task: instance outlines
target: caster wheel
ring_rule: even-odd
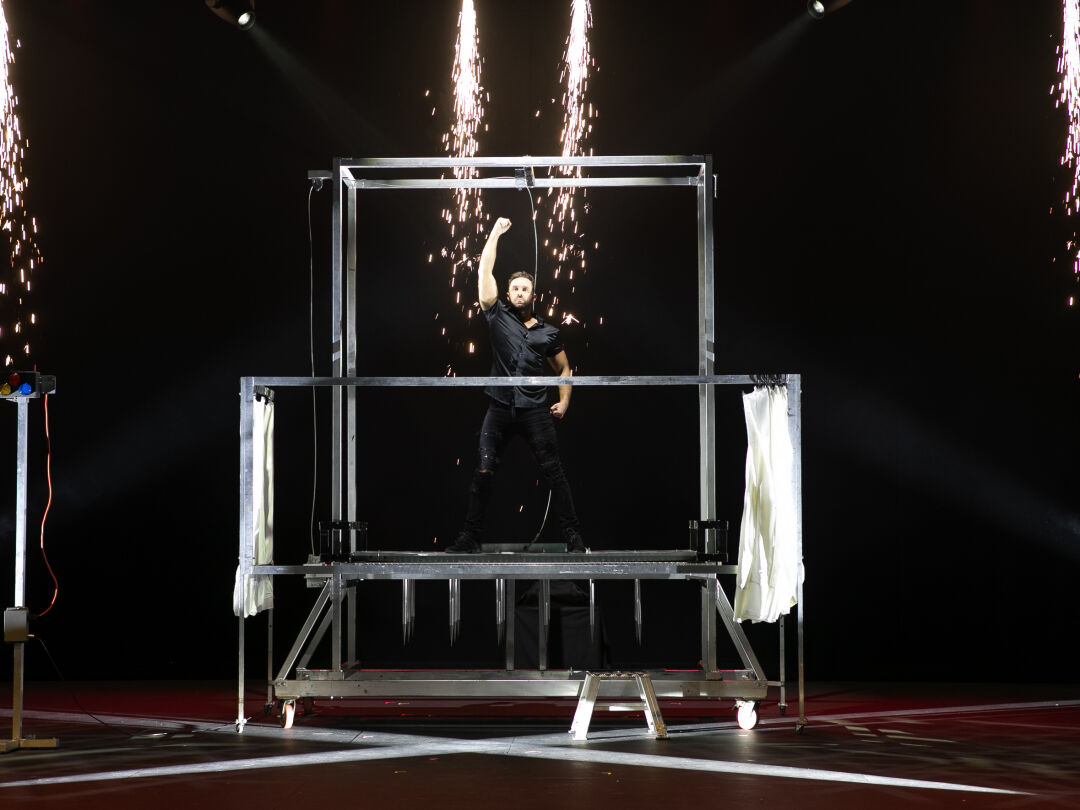
[[[282,706],[281,717],[280,717],[282,729],[291,729],[294,723],[296,706],[294,701],[285,701]]]
[[[750,730],[756,726],[758,719],[758,715],[756,709],[756,703],[752,701],[748,701],[739,703],[737,714],[737,720],[739,727],[745,730]]]

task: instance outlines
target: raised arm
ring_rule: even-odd
[[[506,218],[498,218],[495,223],[481,254],[479,269],[479,302],[482,310],[487,311],[494,305],[498,297],[498,288],[493,273],[499,237],[509,229],[512,223]]]
[[[558,385],[559,395],[559,401],[550,405],[550,411],[556,419],[563,419],[568,408],[572,390],[572,386],[568,385]],[[572,374],[565,350],[558,352],[555,356],[547,358],[549,365],[560,377],[570,377]]]

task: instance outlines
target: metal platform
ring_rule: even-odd
[[[754,700],[763,698],[770,683],[781,685],[781,706],[785,705],[782,668],[780,682],[767,681],[719,580],[738,569],[719,561],[716,527],[704,530],[701,557],[694,552],[601,552],[581,555],[555,552],[465,555],[433,553],[365,552],[338,562],[297,565],[258,564],[275,558],[257,555],[259,508],[267,473],[257,464],[255,402],[271,403],[274,388],[329,388],[331,393],[330,468],[331,522],[353,525],[358,519],[357,469],[362,449],[357,442],[357,400],[367,390],[378,387],[443,388],[454,390],[492,386],[663,386],[687,392],[698,401],[699,447],[685,459],[699,472],[699,513],[685,517],[713,526],[717,521],[716,436],[716,386],[785,385],[788,391],[788,428],[795,457],[791,481],[795,500],[798,556],[802,559],[801,375],[716,374],[713,218],[716,184],[711,155],[627,156],[334,159],[331,175],[331,377],[244,377],[240,386],[240,513],[238,589],[269,577],[301,576],[320,593],[283,664],[274,672],[272,610],[268,612],[268,703],[311,697],[364,695],[577,696],[583,674],[546,670],[544,649],[551,580],[629,580],[635,583],[635,620],[641,639],[640,581],[646,579],[695,580],[701,583],[700,612],[686,621],[700,626],[700,671],[651,675],[658,696],[710,696]],[[520,188],[517,169],[530,176],[534,167],[561,169],[536,180],[536,188],[587,187],[684,187],[696,200],[697,373],[688,375],[620,375],[557,377],[358,377],[357,268],[362,264],[363,222],[358,216],[357,195],[393,189]],[[352,595],[359,580],[401,580],[403,636],[408,640],[413,619],[414,580],[447,579],[452,641],[460,621],[460,581],[466,579],[494,580],[501,638],[506,644],[507,669],[467,673],[386,674],[344,667],[343,661],[356,661],[357,613]],[[540,581],[540,673],[522,673],[513,667],[513,621],[509,621],[516,580]],[[799,725],[805,725],[803,693],[803,595],[800,577],[797,602]],[[717,665],[717,641],[723,628],[738,651],[744,669],[724,672]],[[239,615],[238,731],[244,726],[244,615]],[[330,667],[319,671],[308,666],[319,641],[330,636]],[[446,176],[454,168],[469,176]],[[781,619],[781,668],[784,633]]]

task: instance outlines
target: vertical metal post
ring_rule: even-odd
[[[797,726],[801,728],[807,724],[805,709],[804,642],[804,629],[803,545],[802,470],[801,409],[801,374],[792,374],[787,376],[789,432],[793,450],[792,481],[795,502],[798,573],[797,584],[797,652],[799,716]]]
[[[331,646],[332,663],[331,670],[336,673],[342,672],[342,615],[342,575],[336,573],[331,576]]]
[[[697,185],[698,289],[698,374],[713,375],[715,358],[714,331],[714,266],[713,213],[715,186],[712,170],[712,157],[708,155],[703,158]],[[708,385],[699,385],[700,493],[700,511],[702,520],[716,520],[715,454],[715,387]],[[702,664],[706,674],[717,673],[716,615],[712,591],[716,577],[712,574],[701,594]],[[706,553],[716,553],[716,530],[706,530]]]
[[[27,545],[26,540],[26,519],[28,480],[28,446],[29,398],[21,397],[16,400],[17,407],[16,486],[14,608],[25,608],[26,560]],[[0,754],[23,748],[55,748],[59,742],[54,738],[22,739],[22,721],[24,694],[25,642],[13,642],[13,668],[12,733],[10,741],[0,741]]]
[[[268,708],[273,706],[274,702],[273,669],[273,639],[274,617],[274,607],[266,610],[267,616],[267,698],[266,705]]]
[[[242,734],[246,721],[244,712],[245,706],[245,618],[242,614],[238,619],[238,713],[235,723],[237,732]]]
[[[351,377],[356,376],[356,238],[356,187],[350,184],[348,188],[346,218],[345,222],[348,251],[346,268],[344,308],[345,316],[345,376]],[[356,387],[350,386],[345,389],[346,405],[346,505],[347,519],[351,524],[357,520],[357,496],[356,479],[357,457],[357,416]],[[356,662],[357,610],[357,590],[350,588],[347,592],[347,637],[348,661]],[[350,538],[355,539],[355,532],[350,529]],[[356,550],[351,542],[350,551]]]
[[[548,667],[548,640],[550,613],[550,580],[545,579],[540,581],[537,609],[538,607],[539,667],[540,671],[546,671]]]
[[[255,557],[254,536],[254,377],[243,377],[240,382],[240,476],[238,563],[238,577],[241,583],[242,593],[246,594],[248,581]],[[245,607],[242,603],[238,632],[238,700],[237,731],[242,733],[245,722]]]
[[[516,580],[510,578],[506,583],[505,601],[507,606],[507,619],[505,639],[505,670],[512,671],[515,667],[515,646],[516,604]]]
[[[332,296],[331,309],[331,361],[333,378],[343,376],[344,351],[342,339],[343,325],[343,255],[342,232],[343,228],[342,195],[344,177],[340,158],[335,158],[333,165],[331,229]],[[342,491],[343,487],[342,474],[343,419],[341,386],[332,386],[331,443],[331,515],[334,520],[341,520],[343,516]]]

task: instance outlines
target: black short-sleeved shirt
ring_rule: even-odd
[[[546,323],[538,317],[535,324],[527,328],[508,303],[499,297],[492,307],[484,311],[489,327],[492,351],[491,376],[539,376],[543,374],[546,358],[553,357],[563,350],[558,329]],[[526,407],[546,404],[547,394],[544,386],[531,386],[511,387],[487,386],[484,392],[502,404],[518,407]]]

